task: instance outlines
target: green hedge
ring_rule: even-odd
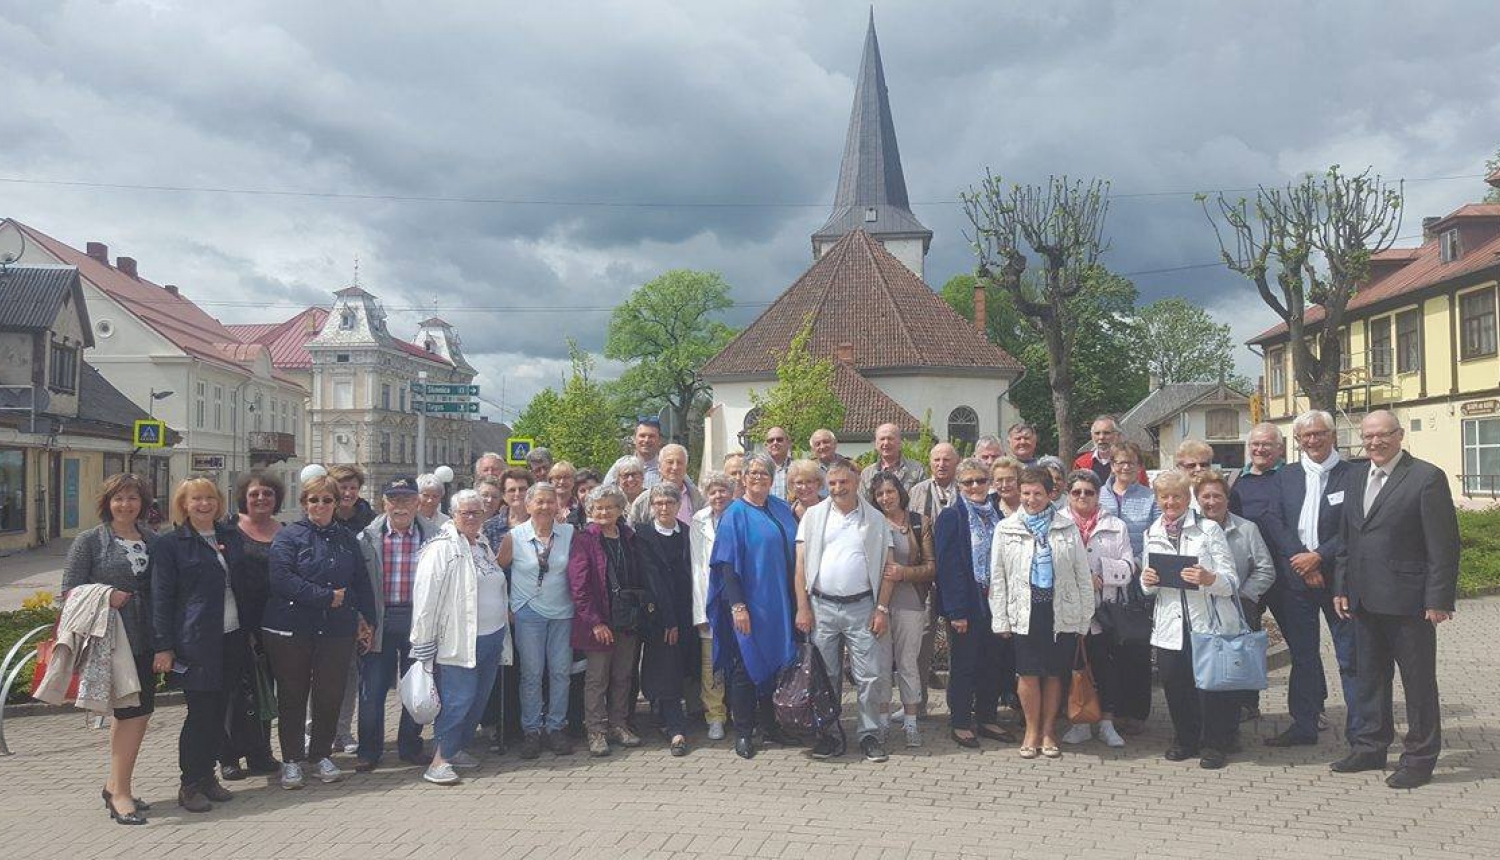
[[[1459,585],[1459,596],[1469,596],[1500,588],[1500,506],[1482,510],[1460,511],[1458,515],[1461,544],[1461,555]]]

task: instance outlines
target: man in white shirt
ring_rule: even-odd
[[[797,629],[811,636],[826,665],[836,697],[842,694],[841,652],[847,647],[858,694],[860,748],[866,759],[875,763],[888,760],[882,741],[889,725],[893,663],[892,641],[888,634],[889,610],[883,601],[892,589],[884,585],[894,539],[886,517],[857,493],[858,476],[851,465],[840,463],[827,472],[829,497],[808,510],[798,526],[796,567]],[[813,758],[826,759],[843,753],[843,745],[825,730],[812,750]]]

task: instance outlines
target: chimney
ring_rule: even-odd
[[[973,300],[974,314],[974,325],[982,336],[986,336],[987,330],[987,294],[982,281],[976,281]]]
[[[1427,216],[1422,219],[1423,241],[1428,241],[1435,238],[1434,227],[1442,218],[1434,216]]]
[[[175,297],[180,295],[179,289],[177,285],[167,284],[163,288],[167,293]],[[133,270],[130,274],[134,274]]]
[[[1161,378],[1155,373],[1150,373],[1148,376],[1148,392],[1154,392],[1160,389],[1162,386]],[[1221,374],[1221,383],[1222,381],[1222,372]]]
[[[847,365],[852,365],[854,361],[854,348],[852,343],[846,342],[840,342],[835,349],[835,360],[840,363]]]
[[[86,245],[86,252],[89,257],[108,266],[108,247],[105,243],[89,241]]]
[[[120,256],[116,258],[116,267],[118,270],[132,278],[138,278],[137,269],[137,262],[134,258],[128,257]]]

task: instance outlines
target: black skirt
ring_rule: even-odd
[[[1071,673],[1077,646],[1077,633],[1065,633],[1054,636],[1054,606],[1051,600],[1031,602],[1028,633],[1014,636],[1016,674],[1021,676],[1068,677]]]
[[[141,687],[138,706],[112,709],[115,720],[123,720],[146,716],[154,713],[154,695],[158,676],[152,670],[154,652],[147,652],[132,655]]]

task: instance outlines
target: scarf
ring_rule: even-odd
[[[962,501],[967,511],[970,528],[973,572],[974,580],[983,588],[988,588],[990,579],[989,565],[991,548],[996,524],[996,511],[987,504],[975,504],[965,497]]]
[[[1165,532],[1169,539],[1176,543],[1180,542],[1186,515],[1179,516],[1174,518],[1164,513],[1162,515],[1162,524]]]
[[[1304,474],[1305,494],[1297,526],[1300,539],[1307,550],[1312,551],[1318,548],[1318,519],[1329,473],[1340,461],[1340,456],[1337,450],[1332,450],[1323,463],[1319,464],[1304,456],[1301,462]]]
[[[1079,529],[1083,541],[1086,545],[1090,540],[1099,520],[1102,508],[1096,506],[1092,514],[1085,518],[1076,513],[1076,511],[1072,512],[1072,518]]]
[[[1053,554],[1048,537],[1054,512],[1050,507],[1037,514],[1021,513],[1022,521],[1035,540],[1035,549],[1031,563],[1030,580],[1032,586],[1043,589],[1051,589],[1054,584],[1054,575]]]

